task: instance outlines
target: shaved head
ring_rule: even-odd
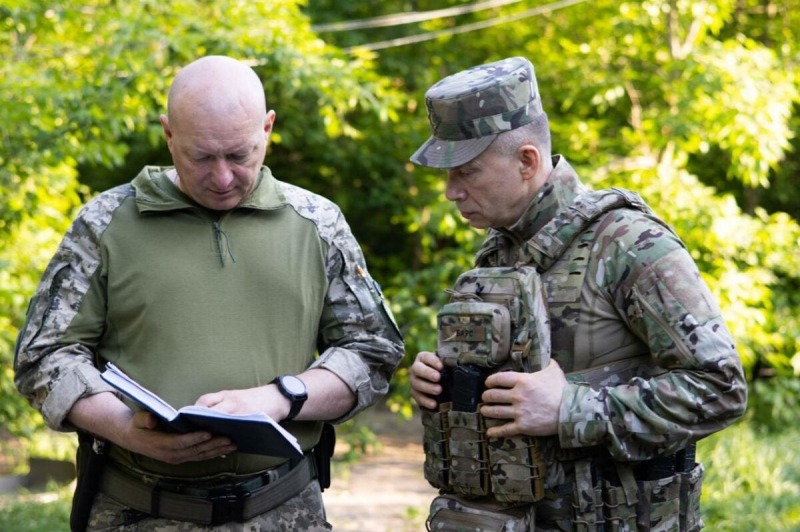
[[[193,62],[179,71],[173,82],[168,95],[168,117],[172,128],[180,127],[181,120],[194,118],[217,119],[243,115],[258,119],[266,115],[267,111],[262,83],[256,74],[250,67],[239,61],[225,56],[207,56]]]

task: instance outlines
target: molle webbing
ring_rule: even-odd
[[[439,405],[438,411],[422,410],[423,446],[425,452],[424,475],[431,485],[445,491],[473,497],[492,495],[500,502],[533,502],[543,497],[543,477],[545,470],[537,438],[522,436],[511,438],[487,439],[485,429],[500,421],[482,417],[478,412],[453,412],[451,401]],[[664,371],[651,363],[649,356],[642,356],[567,374],[568,381],[596,387],[613,385],[624,382],[635,376],[652,376]],[[598,448],[562,450],[557,455],[566,460],[586,459],[598,454]]]
[[[452,410],[452,402],[440,404],[436,411],[422,409],[422,421],[424,432],[423,444],[425,453],[424,475],[432,486],[446,493],[453,493],[470,498],[491,496],[494,501],[511,504],[535,502],[544,496],[543,478],[545,471],[545,465],[540,455],[539,439],[527,436],[517,436],[510,438],[487,438],[486,429],[499,421],[485,418],[477,412],[462,412]]]

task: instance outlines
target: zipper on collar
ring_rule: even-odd
[[[229,256],[232,262],[237,262],[232,252],[229,235],[221,228],[220,220],[216,220],[212,220],[212,225],[217,249],[217,253],[222,267],[225,267],[225,253]]]

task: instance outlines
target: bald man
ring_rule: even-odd
[[[263,164],[277,113],[267,108],[262,84],[253,69],[229,57],[210,56],[189,64],[176,75],[169,93],[167,114],[160,117],[174,167],[145,167],[130,183],[99,194],[81,210],[44,274],[19,335],[15,365],[17,387],[42,414],[47,425],[58,431],[80,431],[106,444],[108,462],[90,499],[91,513],[84,516],[90,530],[179,530],[206,527],[222,530],[328,530],[319,480],[328,474],[320,443],[325,423],[346,421],[381,398],[403,354],[402,338],[376,284],[369,276],[362,252],[337,206],[318,195],[277,180]],[[306,455],[297,460],[237,452],[235,441],[209,432],[172,433],[161,430],[155,417],[120,400],[99,375],[109,361],[175,407],[195,404],[234,414],[265,412],[296,436]],[[73,514],[73,528],[84,526]]]

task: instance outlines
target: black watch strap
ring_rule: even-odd
[[[300,411],[308,396],[306,387],[302,380],[293,375],[284,375],[274,379],[272,383],[276,384],[281,393],[291,401],[290,409],[289,413],[283,421],[290,421],[295,418]]]

